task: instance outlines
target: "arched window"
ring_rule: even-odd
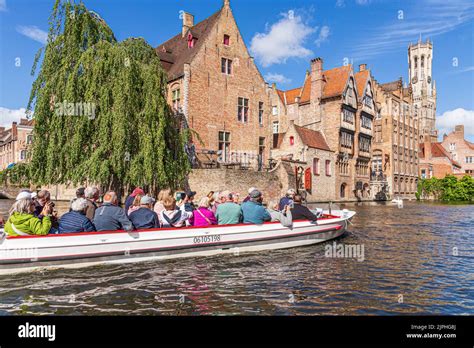
[[[346,186],[347,186],[344,182],[340,187],[340,198],[345,198],[346,196]]]

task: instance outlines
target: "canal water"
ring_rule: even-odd
[[[356,210],[357,214],[345,235],[334,242],[306,247],[249,254],[231,255],[109,266],[101,266],[72,270],[56,270],[0,277],[0,315],[29,314],[99,315],[103,314],[130,315],[327,315],[474,314],[474,205],[423,204],[416,202],[406,202],[402,210],[395,205],[374,203],[349,204],[342,207]],[[340,250],[339,244],[355,246],[360,253],[355,257],[330,257],[329,249]],[[0,199],[0,214],[5,215],[11,202]]]

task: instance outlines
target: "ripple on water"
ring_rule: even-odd
[[[358,315],[433,314],[474,314],[474,275],[472,267],[474,256],[474,231],[473,226],[474,206],[408,203],[402,209],[389,205],[362,204],[345,206],[358,212],[347,234],[334,242],[364,246],[363,262],[353,258],[330,258],[325,256],[325,248],[333,242],[301,248],[236,255],[223,255],[200,258],[93,267],[81,269],[51,271],[0,277],[0,315],[23,314],[102,315],[109,314],[160,315]]]

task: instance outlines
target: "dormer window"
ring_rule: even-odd
[[[188,35],[187,41],[188,43],[188,48],[193,48],[195,43],[195,39],[196,40],[190,32]]]
[[[223,40],[223,44],[227,46],[231,45],[230,44],[230,36],[225,34]]]

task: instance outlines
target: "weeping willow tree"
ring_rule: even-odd
[[[105,188],[121,191],[126,186],[146,186],[153,192],[162,187],[177,187],[182,183],[189,171],[189,163],[183,148],[189,134],[179,129],[179,121],[166,102],[166,78],[154,49],[142,39],[129,39],[118,43],[112,31],[100,17],[86,8],[83,3],[57,0],[54,5],[49,24],[48,40],[45,48],[36,55],[32,75],[42,57],[41,67],[33,84],[27,110],[34,110],[35,123],[33,149],[28,167],[31,181],[37,185],[94,182]]]

